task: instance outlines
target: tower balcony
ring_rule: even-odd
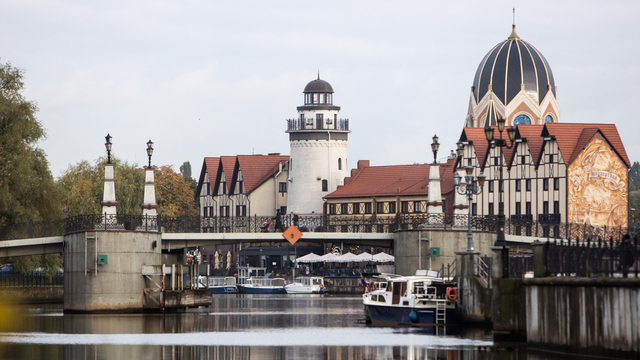
[[[309,118],[307,119],[287,119],[287,132],[298,131],[328,131],[326,130],[345,131],[350,132],[349,127],[349,119],[317,119]]]

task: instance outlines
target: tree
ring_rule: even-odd
[[[65,215],[70,216],[82,214],[100,214],[102,210],[101,204],[104,188],[104,173],[106,158],[99,158],[93,166],[87,161],[82,161],[73,166],[70,166],[57,181],[63,195],[61,202]],[[141,205],[143,201],[144,173],[137,165],[131,165],[112,156],[112,162],[114,166],[115,188],[117,203],[117,214],[142,214]]]
[[[185,161],[180,167],[180,172],[184,178],[189,179],[192,177],[192,172],[191,165],[189,161]]]
[[[191,187],[189,181],[182,176],[174,172],[172,166],[160,166],[155,173],[155,181],[158,209],[158,213],[164,216],[185,216],[183,215],[197,216],[199,211],[195,204],[194,197],[194,191]]]
[[[629,226],[640,226],[640,163],[636,161],[633,164],[629,172],[629,203],[630,213]]]
[[[38,141],[45,139],[45,131],[41,124],[36,118],[37,106],[32,102],[26,100],[22,94],[24,86],[23,81],[24,72],[8,64],[0,64],[0,223],[13,223],[31,221],[57,219],[62,216],[58,204],[58,194],[44,151],[37,147]]]

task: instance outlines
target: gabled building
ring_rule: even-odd
[[[205,157],[196,190],[196,195],[200,201],[201,217],[238,217],[255,216],[274,217],[278,209],[282,214],[286,213],[287,196],[288,156],[277,154],[267,155],[245,155],[214,157]]]
[[[388,166],[370,166],[369,161],[363,160],[358,161],[358,167],[351,170],[351,176],[344,179],[345,185],[324,197],[326,204],[325,212],[329,231],[344,232],[386,232],[402,228],[408,228],[412,223],[419,224],[426,218],[430,206],[439,207],[438,214],[451,212],[453,205],[453,176],[457,158],[453,157],[445,163],[439,165],[441,194],[437,197],[440,201],[429,202],[430,169],[433,164],[394,165]]]
[[[628,172],[630,162],[614,124],[570,124],[548,123],[544,125],[517,125],[516,137],[510,149],[490,146],[483,129],[465,127],[460,138],[464,148],[463,156],[459,158],[457,170],[461,172],[465,166],[473,166],[475,176],[482,173],[487,177],[481,193],[472,198],[471,213],[475,215],[497,215],[501,206],[507,219],[515,223],[536,222],[547,225],[557,232],[559,223],[568,223],[623,227],[627,227],[628,199]]]

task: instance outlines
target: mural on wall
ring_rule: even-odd
[[[568,221],[575,223],[584,223],[596,226],[627,226],[628,178],[628,169],[615,152],[598,132],[591,140],[569,167],[568,172]]]

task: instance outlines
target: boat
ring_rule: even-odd
[[[246,279],[245,283],[236,285],[240,293],[255,294],[286,294],[284,287],[286,281],[282,278],[254,277]]]
[[[322,294],[326,293],[326,288],[324,285],[324,277],[297,277],[294,283],[288,284],[284,286],[284,288],[287,294]]]
[[[459,315],[456,309],[455,301],[457,297],[457,284],[450,279],[439,277],[437,271],[427,270],[417,270],[414,276],[403,276],[391,274],[373,274],[363,275],[363,283],[365,290],[363,296],[363,303],[367,322],[376,325],[406,325],[429,326],[452,324],[458,320]]]
[[[236,278],[231,276],[229,277],[209,277],[208,284],[210,290],[212,294],[233,293],[238,293],[238,289],[236,286]]]

